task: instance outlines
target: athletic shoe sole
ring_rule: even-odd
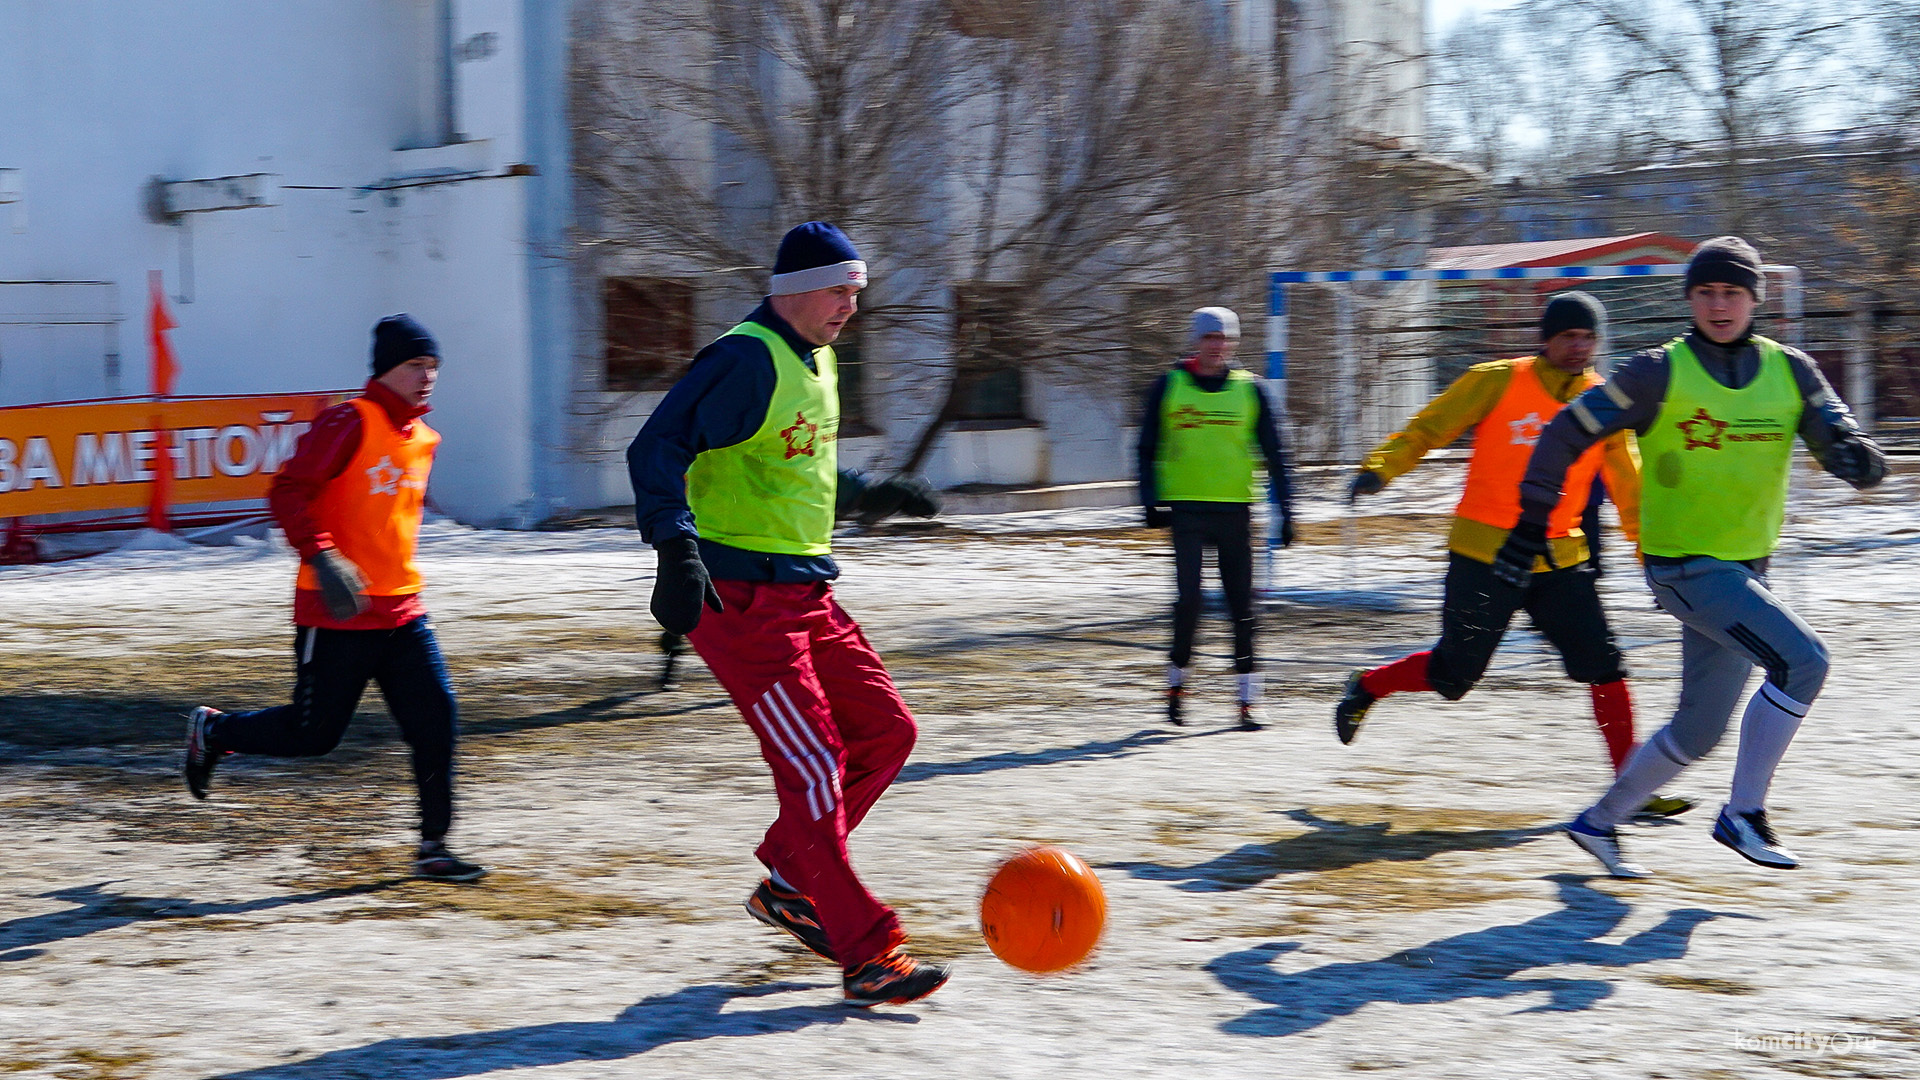
[[[454,882],[469,882],[477,880],[487,873],[486,868],[457,860],[452,860],[457,869],[449,869],[445,871],[436,871],[431,864],[442,861],[437,858],[430,860],[420,860],[415,863],[413,874],[415,878],[422,880]]]
[[[760,888],[748,897],[743,906],[755,920],[789,935],[818,956],[830,961],[835,960],[825,941],[825,930],[816,924],[811,926],[796,926],[762,899]],[[817,935],[818,941],[809,940],[809,934]]]
[[[1336,706],[1334,721],[1336,736],[1343,745],[1350,745],[1357,736],[1369,710],[1377,700],[1366,693],[1361,685],[1361,680],[1365,672],[1357,668],[1348,677],[1341,700]],[[1348,704],[1353,701],[1363,701],[1356,709]]]
[[[182,773],[185,785],[193,799],[204,801],[208,797],[211,775],[222,754],[208,750],[205,739],[205,724],[219,711],[205,706],[192,709],[187,717],[186,742]]]
[[[939,968],[937,977],[929,982],[911,977],[904,980],[911,988],[892,997],[847,996],[843,998],[845,1004],[857,1008],[871,1008],[881,1005],[903,1005],[926,998],[944,986],[951,978],[951,969]]]
[[[1562,828],[1573,843],[1601,863],[1612,877],[1624,880],[1635,880],[1651,877],[1650,871],[1625,859],[1620,852],[1617,839],[1583,832],[1569,825]]]

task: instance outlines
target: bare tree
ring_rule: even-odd
[[[1448,91],[1436,99],[1429,113],[1435,143],[1495,180],[1504,176],[1517,160],[1513,128],[1532,111],[1532,94],[1527,69],[1509,22],[1496,16],[1465,15],[1446,34],[1432,55],[1431,78]]]
[[[1826,50],[1848,30],[1851,4],[1841,0],[1813,3],[1802,0],[1573,0],[1614,43],[1614,88],[1626,92],[1649,86],[1660,92],[1666,108],[1635,120],[1645,131],[1670,133],[1681,141],[1700,139],[1715,147],[1720,167],[1716,173],[1727,231],[1745,231],[1752,208],[1744,159],[1759,143],[1799,129],[1807,105],[1810,82],[1830,58]]]
[[[602,261],[643,255],[685,274],[715,275],[748,296],[765,281],[761,263],[784,226],[806,218],[832,218],[854,235],[875,271],[862,313],[871,362],[922,400],[930,420],[898,464],[916,468],[976,375],[1015,366],[1036,375],[1112,386],[1127,375],[1120,286],[1164,286],[1178,303],[1230,286],[1253,295],[1274,227],[1262,183],[1273,148],[1267,95],[1202,8],[1172,0],[1022,0],[1016,4],[953,0],[601,0],[582,15],[578,76],[580,175],[592,209],[582,247]]]

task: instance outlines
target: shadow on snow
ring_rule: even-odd
[[[908,783],[947,776],[974,775],[1028,766],[1078,761],[1123,758],[1144,749],[1180,740],[1226,733],[1234,729],[1182,730],[1147,728],[1117,739],[1091,741],[1073,746],[1027,751],[1011,751],[952,762],[932,762],[910,763],[901,770],[895,783]]]
[[[1613,985],[1605,979],[1554,975],[1519,977],[1531,969],[1563,965],[1615,968],[1683,957],[1696,927],[1715,918],[1756,918],[1748,915],[1691,908],[1672,910],[1656,925],[1615,944],[1596,940],[1617,928],[1631,910],[1629,905],[1588,885],[1587,877],[1554,875],[1563,909],[1516,924],[1498,926],[1447,937],[1373,961],[1326,964],[1291,975],[1274,970],[1274,960],[1301,947],[1295,942],[1271,942],[1216,958],[1206,968],[1221,984],[1271,1006],[1225,1022],[1221,1029],[1233,1035],[1282,1036],[1304,1032],[1375,1003],[1434,1004],[1477,998],[1493,999],[1540,993],[1549,999],[1520,1012],[1581,1011],[1612,995]]]
[[[589,1061],[615,1061],[639,1056],[665,1045],[714,1038],[790,1032],[819,1024],[841,1024],[855,1019],[917,1024],[918,1017],[897,1013],[872,1013],[840,1004],[791,1006],[759,1010],[723,1011],[734,1000],[802,990],[819,990],[819,985],[785,982],[749,987],[712,984],[698,985],[644,999],[608,1021],[558,1022],[448,1036],[397,1038],[329,1052],[302,1061],[226,1074],[213,1080],[341,1080],[364,1077],[385,1080],[447,1080],[502,1070]]]
[[[1176,888],[1192,892],[1234,891],[1253,887],[1282,874],[1334,870],[1374,862],[1420,861],[1445,852],[1501,850],[1559,831],[1559,824],[1503,829],[1419,829],[1394,833],[1391,821],[1359,824],[1321,817],[1305,809],[1286,810],[1286,816],[1311,827],[1314,831],[1263,844],[1250,844],[1189,868],[1153,863],[1107,863],[1141,879],[1177,882]]]
[[[65,888],[37,895],[44,898],[59,899],[79,906],[55,912],[15,919],[0,924],[0,951],[84,936],[141,922],[244,914],[297,904],[303,904],[384,890],[407,879],[395,878],[345,887],[269,897],[237,903],[203,903],[176,898],[135,896],[106,891],[111,882]],[[11,951],[0,953],[0,960],[16,960],[39,954],[39,950],[26,950],[24,954]]]

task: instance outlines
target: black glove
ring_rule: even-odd
[[[367,585],[365,577],[355,563],[337,549],[329,548],[318,552],[306,562],[313,569],[318,580],[323,600],[331,617],[339,621],[347,621],[368,611],[372,604],[365,591]]]
[[[1492,567],[1494,578],[1513,588],[1525,588],[1531,582],[1536,558],[1545,557],[1550,567],[1554,565],[1551,555],[1551,546],[1546,538],[1546,527],[1542,524],[1523,520],[1513,528],[1495,557]]]
[[[1293,543],[1296,536],[1292,513],[1282,513],[1278,534],[1279,546],[1283,548],[1290,547]]]
[[[649,609],[662,627],[671,634],[686,635],[696,627],[701,617],[701,602],[716,612],[724,611],[724,607],[699,556],[697,541],[689,536],[659,541],[655,545],[658,567]]]
[[[1883,480],[1887,472],[1887,461],[1884,451],[1870,439],[1858,434],[1843,439],[1830,447],[1822,463],[1828,472],[1859,490],[1871,489]]]
[[[876,520],[898,513],[920,518],[930,518],[939,513],[940,505],[930,485],[923,480],[893,476],[867,486],[858,497],[856,508],[861,516]]]
[[[1144,513],[1146,527],[1155,529],[1170,528],[1172,523],[1172,511],[1166,506],[1145,506]]]
[[[1350,504],[1362,496],[1369,496],[1377,493],[1384,488],[1385,482],[1378,473],[1363,469],[1352,478],[1348,487],[1348,497]]]

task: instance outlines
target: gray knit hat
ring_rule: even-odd
[[[1226,307],[1204,307],[1193,311],[1189,338],[1190,342],[1196,343],[1207,334],[1220,333],[1230,340],[1238,340],[1241,335],[1239,319],[1236,313]]]

